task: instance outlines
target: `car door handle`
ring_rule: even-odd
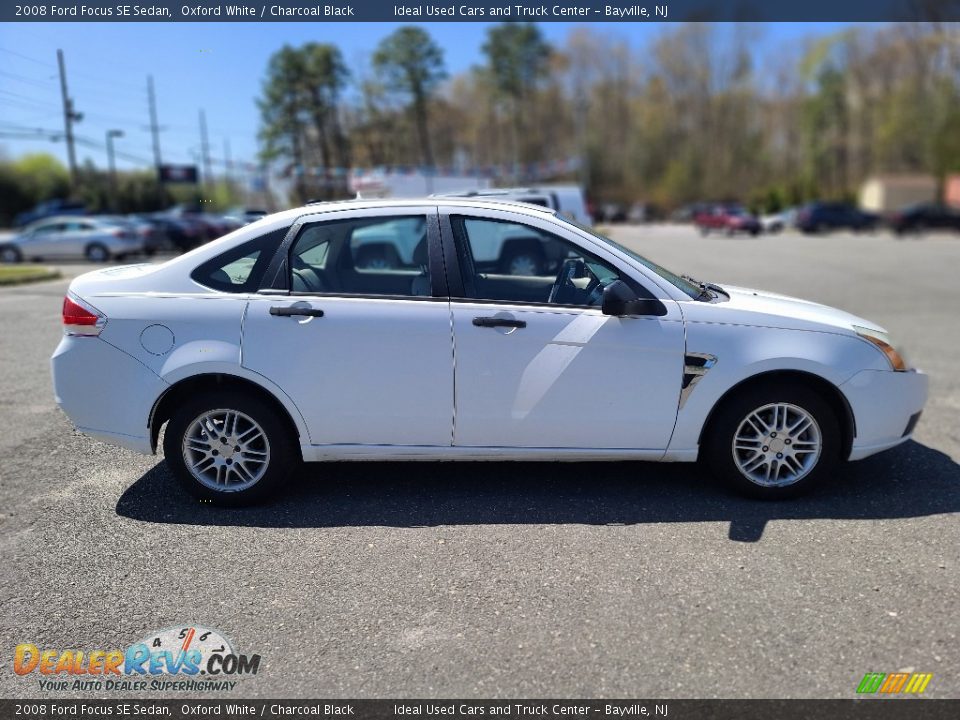
[[[320,317],[324,317],[324,311],[321,309],[316,309],[307,307],[287,306],[289,307],[272,306],[269,311],[271,315],[285,317],[301,316]]]
[[[499,317],[475,317],[472,321],[472,325],[480,327],[492,327],[526,328],[526,321]]]

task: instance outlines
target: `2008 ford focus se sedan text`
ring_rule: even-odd
[[[190,492],[226,504],[252,503],[278,488],[302,460],[621,460],[702,461],[715,474],[750,495],[772,499],[791,497],[835,476],[836,466],[892,447],[910,438],[927,397],[927,375],[909,367],[880,326],[839,310],[768,292],[713,284],[674,274],[604,237],[539,207],[486,200],[434,199],[416,201],[359,201],[319,204],[275,214],[164,264],[110,268],[75,278],[63,304],[64,336],[52,359],[56,400],[83,433],[145,453],[155,452],[163,427],[163,450],[171,470]],[[509,258],[519,253],[536,258],[521,275]]]

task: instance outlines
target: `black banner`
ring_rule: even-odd
[[[567,0],[540,3],[483,0],[422,2],[418,0],[367,0],[318,2],[314,0],[286,0],[225,2],[220,0],[51,0],[33,2],[4,2],[0,8],[0,21],[59,22],[322,22],[492,22],[515,21],[562,22],[610,22],[615,23],[701,21],[844,21],[882,21],[891,22],[917,20],[960,21],[960,0],[768,0],[644,0],[613,2],[609,0]]]
[[[856,720],[953,720],[960,716],[960,700],[904,699],[822,700],[451,700],[237,700],[127,700],[0,700],[0,717],[5,719],[44,720],[51,718],[72,718],[83,720],[90,718],[217,718],[227,720],[238,718],[285,718],[289,720],[306,720],[310,718],[345,718],[407,720],[414,718],[472,719],[507,718],[514,720],[541,718],[589,718],[627,720],[649,718],[731,720],[786,720],[842,718]]]

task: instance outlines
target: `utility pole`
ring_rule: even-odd
[[[207,190],[211,190],[213,186],[213,178],[211,170],[211,164],[209,152],[209,146],[206,121],[204,109],[199,111],[199,117],[201,140],[201,151],[203,163],[203,185]]]
[[[158,180],[160,177],[160,170],[162,162],[159,138],[160,128],[157,121],[156,105],[153,80],[152,75],[148,75],[147,82],[148,97],[150,120],[150,129],[152,136],[154,157]]]
[[[228,190],[231,194],[237,189],[235,185],[235,168],[232,159],[231,145],[228,136],[223,139],[223,147],[224,153],[226,178]],[[243,203],[246,204],[246,194],[244,184],[243,174],[241,171],[239,186],[239,195]]]
[[[112,211],[117,212],[117,191],[115,161],[113,139],[125,136],[122,130],[114,129],[106,131],[106,143],[108,159],[110,195],[110,207]]]
[[[228,138],[224,138],[223,145],[225,164],[225,170],[227,182],[232,184],[233,176],[233,167],[230,142]]]
[[[74,121],[82,120],[82,115],[74,112],[73,103],[68,94],[64,57],[62,50],[58,48],[57,53],[65,128],[65,137],[67,146],[71,186],[75,188],[77,180],[77,168],[72,125]]]

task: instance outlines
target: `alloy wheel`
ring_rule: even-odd
[[[202,413],[189,424],[183,438],[182,449],[184,462],[191,475],[204,486],[218,492],[237,492],[253,486],[263,477],[270,463],[270,446],[265,431],[253,418],[236,410],[216,409]]]
[[[789,403],[771,403],[758,408],[747,415],[741,422],[734,436],[732,446],[733,458],[740,473],[751,482],[762,487],[781,487],[794,484],[810,473],[816,465],[821,455],[823,444],[821,430],[812,414],[800,407]]]

